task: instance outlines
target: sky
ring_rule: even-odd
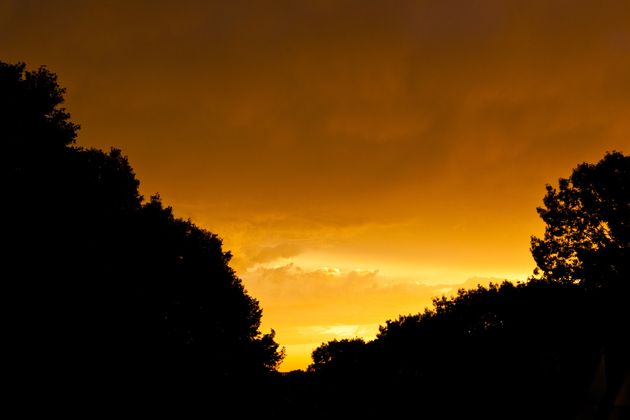
[[[263,331],[273,330],[288,354],[280,370],[304,369],[310,361],[310,351],[326,340],[356,337],[372,338],[387,319],[424,310],[433,297],[491,281],[527,279],[535,266],[529,252],[530,236],[543,233],[537,214],[547,183],[554,184],[580,162],[596,162],[609,150],[628,152],[630,125],[630,5],[627,1],[538,0],[314,1],[60,1],[0,0],[0,61],[25,62],[31,70],[43,64],[59,75],[59,83],[67,88],[66,107],[80,127],[78,146],[122,149],[135,170],[145,198],[157,192],[180,215],[221,236],[234,257],[231,265],[263,309]]]

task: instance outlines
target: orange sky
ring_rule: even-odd
[[[535,210],[544,193],[544,185],[568,174],[578,162],[599,160],[608,149],[628,152],[630,124],[630,3],[626,1],[476,1],[472,0],[398,1],[54,1],[0,0],[0,61],[26,61],[30,68],[44,64],[59,74],[74,121],[82,124],[79,145],[122,148],[137,172],[145,196],[158,191],[177,214],[219,234],[235,256],[233,265],[251,293],[262,302],[264,329],[274,328],[288,355],[282,370],[306,367],[311,350],[324,340],[358,335],[370,338],[386,319],[421,310],[434,295],[493,278],[525,279],[534,266],[528,250],[530,235],[542,231]]]

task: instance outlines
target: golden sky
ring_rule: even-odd
[[[233,264],[251,294],[262,302],[264,329],[274,328],[288,353],[282,371],[306,367],[311,350],[324,340],[357,336],[372,337],[386,319],[422,310],[434,295],[494,279],[525,279],[535,267],[528,250],[530,235],[542,232],[535,209],[541,203],[545,183],[553,183],[581,161],[597,161],[609,149],[628,153],[630,124],[630,3],[626,1],[516,1],[500,0],[370,1],[56,1],[0,0],[0,61],[25,61],[32,69],[44,63],[60,77],[74,121],[82,125],[78,145],[122,148],[136,171],[145,197],[158,191],[177,214],[219,234],[235,256]]]

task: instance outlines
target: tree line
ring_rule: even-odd
[[[453,297],[435,297],[432,309],[385,322],[374,340],[352,339],[330,341],[315,349],[309,369],[280,375],[276,370],[285,353],[270,333],[260,331],[262,309],[229,265],[231,255],[218,236],[174,215],[157,194],[146,199],[139,194],[139,182],[122,151],[78,147],[75,142],[79,128],[62,106],[65,90],[58,85],[56,75],[44,67],[29,72],[24,65],[0,62],[0,132],[3,148],[1,175],[5,203],[2,207],[2,265],[7,326],[5,361],[13,395],[26,406],[53,404],[60,407],[86,406],[93,414],[125,403],[148,409],[199,410],[205,415],[255,415],[272,418],[366,417],[447,419],[464,417],[495,418],[613,418],[628,407],[618,402],[627,377],[630,349],[626,343],[629,329],[630,156],[610,151],[597,164],[579,164],[568,179],[560,179],[557,188],[549,185],[539,213],[546,226],[543,238],[532,237],[531,250],[538,267],[534,276],[521,284],[504,283],[460,291]]]

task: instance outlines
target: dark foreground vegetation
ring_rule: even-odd
[[[177,217],[155,196],[145,201],[138,191],[138,181],[122,152],[85,149],[74,145],[78,128],[61,106],[64,90],[57,85],[55,75],[44,68],[29,73],[22,64],[0,64],[0,138],[3,148],[0,171],[4,200],[2,208],[2,276],[5,317],[5,381],[10,391],[7,397],[26,411],[59,409],[91,415],[105,412],[170,413],[179,417],[194,413],[202,417],[230,418],[245,415],[267,418],[343,418],[618,419],[628,415],[629,310],[630,157],[618,152],[609,153],[597,164],[581,164],[555,188],[549,187],[539,212],[546,225],[545,237],[532,239],[532,252],[539,268],[534,277],[521,284],[504,283],[460,292],[453,298],[436,298],[432,309],[386,322],[373,342],[357,339],[326,342],[313,352],[313,362],[308,370],[281,374],[275,370],[284,355],[273,335],[260,332],[261,308],[229,266],[230,256],[217,236]]]
[[[117,150],[106,152],[74,146],[78,126],[69,121],[69,115],[61,106],[64,90],[57,85],[56,76],[44,68],[28,73],[23,66],[0,63],[0,133],[3,148],[1,172],[4,201],[2,222],[4,305],[9,308],[8,360],[15,393],[29,397],[29,406],[52,404],[72,406],[84,401],[96,411],[125,397],[134,402],[146,397],[158,406],[177,396],[190,398],[196,391],[214,389],[228,395],[245,383],[257,382],[275,368],[283,355],[272,335],[259,332],[262,311],[257,301],[247,294],[240,280],[228,265],[231,255],[223,251],[219,237],[175,216],[156,196],[144,201],[138,191],[139,183],[125,157]],[[40,399],[50,396],[50,403]]]

